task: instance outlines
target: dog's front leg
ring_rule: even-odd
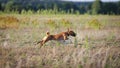
[[[64,43],[66,39],[67,41],[68,39],[68,37],[64,34],[63,33]]]

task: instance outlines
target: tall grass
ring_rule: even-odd
[[[101,29],[103,27],[102,23],[100,23],[97,19],[93,19],[87,23],[86,26],[88,28],[97,29]]]
[[[2,29],[7,28],[18,28],[19,21],[20,20],[13,16],[0,16],[0,28],[4,28]]]
[[[78,46],[77,47],[71,46],[66,46],[62,47],[58,46],[46,46],[41,49],[38,49],[32,46],[24,46],[20,48],[10,48],[6,49],[2,47],[0,48],[1,52],[0,50],[2,56],[0,62],[2,68],[8,67],[12,68],[19,67],[17,68],[26,67],[33,67],[37,68],[41,67],[54,68],[62,68],[60,67],[67,68],[71,67],[74,68],[74,67],[77,68],[81,67],[84,68],[97,68],[95,67],[102,68],[110,68],[108,67],[115,68],[119,68],[120,64],[120,57],[119,53],[120,54],[119,50],[120,48],[116,47],[107,47],[93,48],[89,50],[82,48]]]
[[[120,43],[120,37],[119,24],[118,26],[120,20],[118,16],[106,16],[99,15],[99,16],[79,15],[30,15],[26,15],[22,14],[24,15],[1,15],[0,18],[0,24],[3,23],[7,22],[5,27],[3,26],[5,29],[0,29],[0,68],[119,68],[120,66],[120,51],[119,53],[120,47],[119,48]],[[51,35],[59,32],[66,31],[69,27],[76,32],[77,36],[74,38],[69,37],[73,43],[67,44],[60,44],[55,42],[57,41],[53,41],[46,43],[46,46],[45,46],[40,49],[39,46],[41,45],[34,45],[34,42],[41,40],[45,35],[47,33],[45,32],[50,30]],[[13,26],[12,23],[17,23],[18,25]],[[85,28],[87,24],[88,28]],[[17,29],[15,28],[13,27],[17,27]],[[11,27],[8,26],[12,25],[11,26]]]

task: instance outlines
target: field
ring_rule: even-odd
[[[32,15],[8,14],[3,14],[1,15],[0,16],[0,68],[120,68],[120,16],[110,15],[66,15],[42,15],[34,14],[36,15],[30,14]],[[51,34],[55,34],[63,31],[67,31],[67,28],[69,28],[77,33],[77,34],[76,38],[70,37],[72,42],[69,42],[70,40],[65,41],[69,43],[59,43],[55,41],[50,41],[47,43],[41,48],[40,49],[40,45],[35,45],[37,41],[40,41],[45,35],[48,30]]]

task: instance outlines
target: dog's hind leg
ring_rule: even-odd
[[[42,41],[38,41],[36,44],[36,45],[42,42],[43,40]]]

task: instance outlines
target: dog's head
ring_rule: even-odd
[[[68,29],[68,31],[67,31],[70,36],[76,37],[76,33],[73,31]]]

